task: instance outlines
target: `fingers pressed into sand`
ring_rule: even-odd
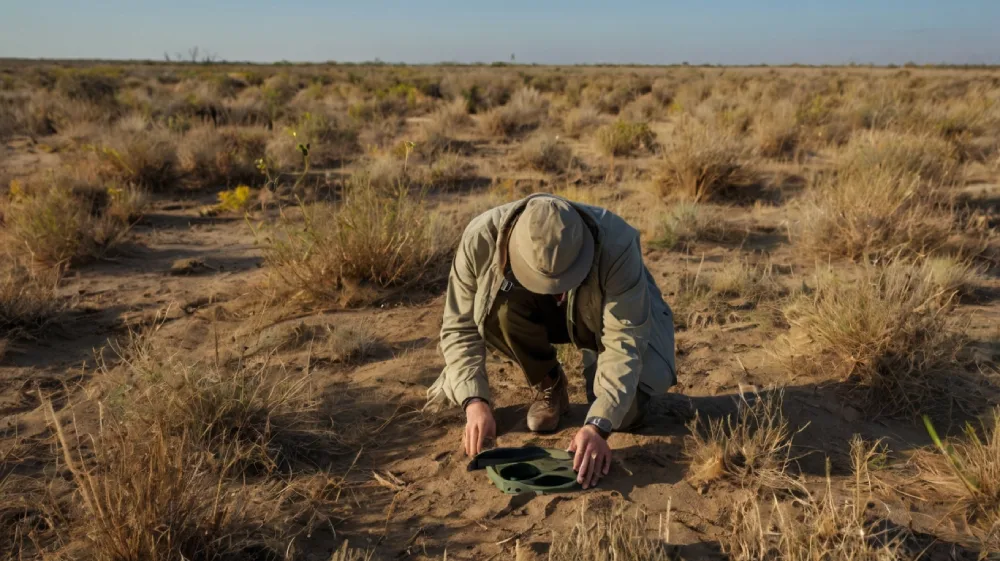
[[[599,456],[596,452],[592,452],[591,457],[592,462],[590,479],[588,487],[592,487],[596,486],[601,476],[601,466],[604,462],[604,458]]]
[[[584,489],[588,488],[590,469],[591,471],[592,457],[591,459],[592,451],[590,446],[587,447],[577,452],[577,457],[582,456],[578,473],[577,482],[583,485]]]

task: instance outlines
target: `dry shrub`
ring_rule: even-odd
[[[567,535],[554,534],[548,557],[549,561],[666,561],[673,558],[667,547],[669,539],[669,509],[665,522],[662,518],[658,521],[659,529],[656,539],[648,537],[648,524],[647,515],[639,509],[631,511],[624,502],[616,502],[601,510],[597,516],[588,516],[586,500],[580,510],[579,519]]]
[[[785,101],[769,107],[766,111],[757,114],[752,126],[752,133],[757,151],[761,156],[768,158],[787,158],[792,157],[798,148],[801,131],[795,112],[795,107],[789,102]]]
[[[179,170],[175,136],[167,130],[154,129],[147,131],[129,131],[125,130],[108,133],[101,144],[95,148],[95,153],[101,168],[101,173],[103,177],[155,191],[174,187],[179,178]]]
[[[932,433],[941,454],[921,462],[921,468],[930,474],[937,486],[952,496],[962,497],[961,502],[969,518],[974,525],[988,549],[996,551],[1000,544],[1000,408],[994,408],[978,427],[968,422],[964,429],[964,438],[953,438],[943,443],[933,431]]]
[[[309,146],[310,165],[331,165],[357,153],[360,148],[360,136],[361,132],[353,121],[340,114],[304,113],[296,121],[273,136],[267,144],[266,151],[268,158],[281,170],[298,170],[305,164],[299,146]]]
[[[523,143],[515,154],[515,162],[522,166],[545,172],[558,173],[564,173],[573,165],[574,159],[571,149],[566,143],[560,140],[558,136],[554,137],[547,135],[541,134],[533,137]]]
[[[651,93],[640,96],[625,106],[621,112],[621,117],[627,120],[637,122],[648,122],[653,120],[659,116],[663,109],[661,103]]]
[[[563,120],[563,129],[566,134],[574,138],[578,138],[584,134],[597,128],[601,123],[601,116],[599,111],[592,106],[582,106],[573,108],[567,112]]]
[[[470,160],[453,153],[444,153],[429,166],[424,182],[432,187],[454,188],[475,178],[477,173],[476,165]]]
[[[895,529],[869,511],[869,505],[872,501],[872,490],[868,476],[868,463],[878,452],[856,439],[852,441],[853,485],[850,496],[839,499],[828,476],[825,492],[819,497],[804,489],[799,489],[799,496],[787,503],[780,503],[776,497],[768,503],[753,495],[744,496],[729,510],[728,521],[729,533],[723,541],[724,549],[734,561],[778,560],[783,561],[893,561],[914,560],[922,556],[910,553],[906,546],[909,535],[904,529]]]
[[[980,268],[968,260],[954,256],[932,256],[923,261],[922,266],[929,282],[944,294],[954,293],[961,297],[973,294],[976,288],[981,283]]]
[[[373,323],[356,321],[341,325],[328,325],[324,326],[323,340],[320,344],[318,351],[321,358],[326,358],[333,362],[348,364],[357,364],[369,357],[382,345],[383,340]]]
[[[433,158],[453,150],[460,144],[454,139],[454,134],[467,127],[473,122],[467,111],[467,102],[462,99],[458,99],[439,108],[421,125],[418,136],[415,142],[414,152],[425,158]]]
[[[254,163],[265,155],[267,141],[269,134],[267,130],[262,128],[228,127],[214,127],[204,126],[191,129],[185,136],[179,148],[179,160],[180,168],[189,183],[200,186],[219,187],[252,182],[261,175]]]
[[[56,425],[56,433],[78,497],[73,503],[69,532],[87,558],[105,561],[146,561],[184,559],[280,559],[292,537],[281,528],[280,489],[251,486],[225,479],[224,472],[212,466],[209,459],[192,447],[188,435],[172,436],[164,425],[134,426],[122,421],[106,419],[100,431],[84,440],[71,442],[47,403],[50,418]]]
[[[446,134],[453,133],[466,128],[472,125],[473,121],[469,113],[468,103],[465,99],[457,98],[437,108],[429,117],[429,123],[433,123],[434,128],[441,131]]]
[[[146,197],[139,190],[129,187],[108,187],[103,189],[89,185],[81,189],[71,177],[63,172],[49,183],[23,185],[15,192],[10,193],[8,202],[0,202],[0,213],[3,217],[6,235],[14,242],[9,246],[14,252],[26,252],[35,260],[45,264],[61,266],[98,257],[120,242],[131,226],[131,220],[140,213]]]
[[[442,226],[437,215],[429,211],[421,194],[412,193],[401,185],[387,192],[377,188],[366,175],[358,175],[351,179],[345,190],[343,201],[337,205],[321,203],[303,208],[303,224],[297,224],[285,217],[267,241],[265,260],[284,285],[311,299],[339,301],[346,304],[365,296],[355,293],[362,285],[377,291],[398,290],[440,280],[444,272],[442,266],[455,238],[454,232]]]
[[[535,129],[543,122],[548,110],[548,103],[541,93],[532,88],[524,88],[517,91],[505,105],[492,109],[482,117],[480,124],[484,132],[492,136],[507,137]]]
[[[701,328],[745,321],[771,321],[773,316],[757,312],[770,310],[761,305],[766,302],[772,301],[785,294],[785,289],[775,280],[770,266],[766,264],[753,265],[742,261],[730,261],[717,271],[710,273],[699,270],[693,273],[685,272],[677,277],[678,295],[673,303],[675,320],[679,328]]]
[[[655,226],[651,246],[662,249],[672,249],[681,245],[702,240],[714,242],[737,241],[742,238],[741,232],[729,228],[725,220],[717,216],[710,216],[704,207],[698,203],[688,202],[679,202],[670,206],[668,210],[658,217]]]
[[[656,136],[646,123],[633,122],[619,119],[613,123],[603,126],[597,130],[596,135],[597,148],[603,153],[613,157],[633,155],[643,149],[651,151],[656,147]]]
[[[739,186],[748,181],[750,174],[745,160],[746,150],[741,141],[730,133],[709,128],[693,119],[684,119],[677,124],[671,145],[665,148],[656,175],[655,180],[661,196],[681,199],[696,202],[727,199],[739,196]]]
[[[698,486],[705,486],[724,478],[733,479],[743,487],[784,489],[795,483],[787,472],[795,460],[791,456],[793,432],[782,412],[784,391],[778,390],[761,395],[755,393],[749,400],[745,394],[740,397],[735,416],[729,415],[724,418],[704,421],[697,414],[688,426],[691,433],[685,445],[685,453],[690,461],[689,479]]]
[[[947,239],[953,227],[953,221],[949,213],[936,207],[937,195],[924,187],[917,176],[900,176],[885,170],[874,170],[869,175],[854,174],[826,179],[812,188],[801,201],[802,207],[797,221],[792,223],[790,235],[793,243],[802,249],[821,256],[840,256],[860,261],[881,256],[901,253],[922,254],[938,249]]]
[[[910,134],[886,131],[865,131],[854,136],[839,156],[837,163],[838,173],[843,177],[861,179],[883,174],[898,177],[917,177],[921,182],[935,186],[954,184],[960,178],[960,169],[956,151],[952,144],[935,136]]]
[[[54,289],[57,279],[55,272],[47,269],[38,269],[23,261],[12,256],[0,255],[0,339],[16,336],[23,333],[34,333],[43,327],[58,312],[58,305],[54,298]]]
[[[874,412],[892,415],[915,413],[936,406],[947,406],[956,384],[957,357],[965,345],[951,312],[954,293],[945,290],[931,278],[926,268],[899,259],[884,265],[862,265],[855,274],[838,276],[831,271],[819,272],[806,292],[787,306],[784,313],[790,325],[799,330],[802,338],[790,348],[790,368],[797,373],[809,368],[835,373],[858,391],[867,407]]]

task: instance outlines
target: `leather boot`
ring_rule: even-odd
[[[546,380],[537,386],[538,393],[527,414],[527,427],[534,432],[554,432],[558,427],[560,418],[569,412],[568,382],[564,372],[560,366],[557,378],[546,377]]]

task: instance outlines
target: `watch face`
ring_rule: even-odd
[[[593,417],[588,419],[586,424],[591,424],[595,426],[601,430],[607,432],[611,432],[612,428],[612,424],[610,420],[603,418],[597,417]]]

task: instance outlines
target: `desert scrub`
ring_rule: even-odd
[[[302,222],[294,221],[286,214],[264,240],[266,261],[282,284],[310,300],[332,301],[344,304],[359,303],[372,296],[438,281],[443,277],[455,236],[449,228],[443,228],[436,213],[429,211],[421,193],[411,191],[403,185],[380,189],[366,174],[352,177],[343,193],[343,199],[339,204],[318,203],[302,208]]]
[[[745,232],[732,227],[723,216],[710,216],[708,209],[705,205],[683,201],[675,203],[656,216],[649,245],[654,248],[663,249],[672,249],[701,240],[718,243],[727,242],[740,242],[745,236]]]
[[[665,519],[649,520],[645,512],[638,509],[632,510],[622,501],[617,501],[600,510],[589,511],[585,500],[580,509],[579,519],[566,534],[554,534],[548,557],[549,561],[666,561],[673,558],[668,548],[670,515],[668,510]],[[658,533],[654,539],[648,535],[650,526],[658,527]]]
[[[786,306],[784,314],[793,331],[787,342],[787,365],[798,374],[811,368],[833,373],[846,382],[873,415],[906,415],[949,406],[959,384],[960,358],[965,342],[952,312],[955,293],[940,286],[927,268],[897,258],[884,265],[863,265],[845,275],[820,270],[801,295]]]
[[[599,111],[595,108],[591,106],[574,107],[568,111],[563,119],[563,130],[570,137],[577,138],[599,127],[601,123],[601,116]]]
[[[751,126],[751,132],[757,153],[764,157],[777,159],[790,158],[794,155],[799,145],[802,130],[796,118],[794,106],[787,100],[770,107],[756,115]]]
[[[138,559],[148,560],[242,558],[260,555],[277,558],[288,548],[293,536],[286,524],[287,510],[282,508],[284,486],[254,486],[229,478],[190,442],[186,436],[173,436],[162,424],[138,425],[114,417],[102,418],[101,430],[73,440],[66,434],[50,403],[46,402],[48,420],[52,423],[75,490],[74,499],[66,508],[63,531],[88,558],[103,560]]]
[[[179,167],[184,176],[185,183],[197,187],[217,187],[252,182],[261,178],[254,162],[264,156],[270,133],[262,127],[213,127],[203,126],[194,128],[186,133],[178,151]]]
[[[949,438],[946,443],[938,436],[930,419],[924,419],[927,428],[938,449],[939,454],[921,457],[921,470],[926,472],[925,479],[945,484],[938,488],[953,497],[959,497],[958,502],[965,508],[967,516],[980,535],[987,549],[997,550],[1000,545],[1000,408],[993,408],[978,425],[968,422],[964,428],[964,437]]]
[[[492,136],[506,137],[532,130],[538,127],[546,116],[548,108],[548,102],[538,91],[532,88],[524,88],[514,93],[510,100],[502,106],[492,109],[481,117],[480,125],[484,132]]]
[[[0,255],[0,355],[2,355],[3,340],[16,338],[22,335],[31,335],[45,326],[55,315],[59,308],[54,295],[57,276],[53,270],[34,268],[30,262],[7,255]]]
[[[954,185],[960,177],[960,168],[956,150],[952,144],[936,136],[911,134],[886,131],[865,131],[855,135],[839,155],[837,161],[838,174],[842,177],[860,179],[882,173],[899,177],[914,177],[922,183],[934,187]]]
[[[753,178],[746,161],[746,148],[740,140],[729,132],[708,127],[689,117],[677,122],[670,144],[664,151],[655,173],[654,181],[662,197],[698,202],[739,198],[742,185]]]
[[[476,166],[471,160],[452,153],[444,153],[436,159],[427,169],[423,180],[425,184],[432,188],[441,188],[448,189],[457,187],[476,178],[477,170]]]
[[[558,173],[565,173],[572,165],[575,159],[569,146],[557,137],[540,134],[521,144],[514,156],[515,161],[521,166],[545,172]]]
[[[140,212],[146,198],[133,187],[116,187],[79,189],[68,182],[66,177],[55,177],[48,181],[21,185],[8,194],[8,200],[0,202],[0,213],[3,217],[5,234],[15,242],[10,246],[13,251],[24,251],[34,260],[47,265],[64,266],[98,257],[122,240],[131,227],[131,220]]]
[[[656,147],[656,136],[646,123],[634,122],[620,119],[612,123],[599,128],[596,133],[597,148],[603,153],[612,157],[633,155],[643,149],[650,151]]]
[[[874,169],[867,175],[854,173],[821,179],[818,184],[810,188],[801,200],[798,219],[790,225],[790,237],[794,245],[807,253],[824,257],[845,257],[859,262],[886,255],[911,254],[926,254],[940,248],[952,232],[954,221],[949,211],[937,208],[938,195],[926,188],[918,176],[897,174],[885,169]]]
[[[782,411],[784,391],[776,390],[764,394],[742,395],[735,414],[724,418],[703,420],[697,415],[689,424],[690,435],[685,444],[685,453],[690,462],[689,479],[696,485],[704,486],[723,478],[731,478],[742,486],[758,490],[762,488],[785,489],[792,481],[788,471],[794,460],[791,455],[793,431]]]
[[[845,493],[834,488],[831,478],[827,477],[825,489],[817,492],[798,487],[794,498],[784,503],[774,494],[767,501],[751,494],[740,497],[726,511],[724,523],[729,531],[722,541],[723,549],[733,561],[755,561],[763,559],[789,561],[877,561],[915,561],[923,556],[911,553],[908,542],[909,532],[886,523],[887,513],[872,512],[876,505],[868,466],[880,455],[877,445],[871,449],[858,438],[851,442],[852,481]]]
[[[169,132],[161,130],[149,131],[120,131],[108,134],[100,144],[92,148],[97,159],[102,177],[128,184],[133,184],[153,191],[167,189],[174,186],[180,178],[175,136]]]
[[[308,146],[310,163],[314,165],[331,165],[357,153],[360,148],[359,140],[360,130],[357,123],[343,115],[331,113],[325,114],[308,112],[299,116],[297,120],[275,134],[267,143],[266,152],[267,156],[279,169],[290,171],[300,170],[303,165],[303,159],[299,145]]]

